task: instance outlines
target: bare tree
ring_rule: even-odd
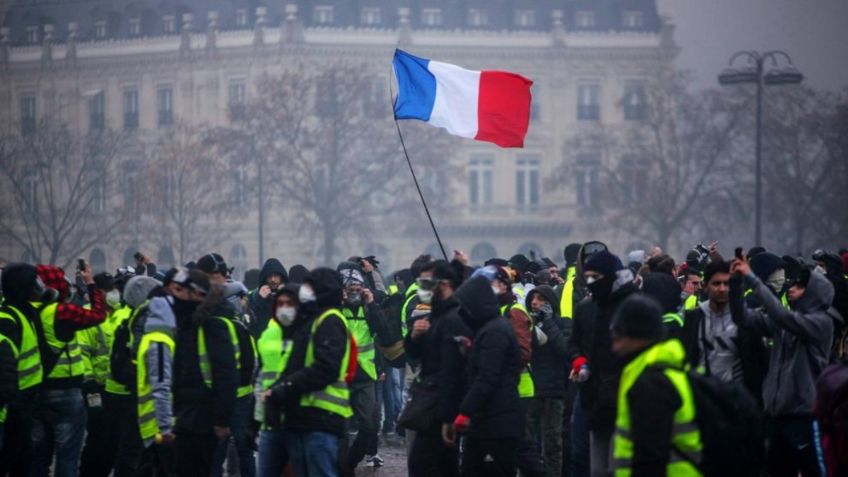
[[[1,188],[6,211],[0,218],[0,236],[20,247],[32,261],[47,263],[54,263],[66,267],[80,254],[96,244],[108,241],[130,218],[124,208],[107,209],[109,185],[116,183],[119,156],[124,140],[123,136],[108,129],[94,130],[86,135],[76,135],[64,124],[51,119],[44,119],[24,135],[10,135],[0,140],[0,179],[3,184]]]
[[[322,244],[318,252],[324,263],[332,264],[336,250],[336,241],[349,235],[366,236],[371,235],[370,225],[375,217],[400,215],[418,204],[392,119],[385,77],[370,74],[359,66],[337,63],[320,70],[293,68],[277,76],[265,76],[259,80],[256,97],[246,105],[241,130],[248,141],[228,141],[248,154],[257,154],[270,163],[260,179],[266,181],[264,190],[276,193],[281,204],[289,210],[299,231],[308,233]],[[431,128],[411,126],[416,130],[408,135],[407,142],[418,172],[433,179],[430,183],[444,188],[428,198],[436,205],[445,200],[452,177],[448,155],[449,138]]]
[[[714,91],[692,93],[687,90],[688,82],[680,72],[665,72],[644,86],[639,109],[632,112],[635,119],[616,124],[599,126],[588,132],[578,131],[564,143],[565,159],[548,182],[550,187],[572,178],[580,166],[580,156],[590,152],[600,157],[598,185],[598,198],[588,213],[605,213],[610,227],[622,230],[636,237],[668,247],[670,240],[698,225],[705,210],[705,197],[713,191],[718,178],[716,172],[721,161],[726,158],[736,135],[742,101],[728,101],[726,96]],[[622,104],[633,99],[625,97]]]

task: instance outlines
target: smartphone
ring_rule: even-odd
[[[134,255],[134,259],[138,262],[139,262],[143,261],[144,257],[142,253],[140,252],[136,252]]]
[[[740,260],[744,260],[743,251],[742,247],[736,247],[734,253],[735,257]]]
[[[86,263],[84,259],[80,258],[79,257],[77,264],[77,270],[78,272],[82,272],[84,271],[86,267]]]

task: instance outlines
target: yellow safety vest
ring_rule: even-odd
[[[574,280],[576,276],[576,266],[569,266],[566,270],[566,278],[560,303],[560,316],[564,318],[573,319],[573,304],[574,284]]]
[[[308,367],[315,362],[313,340],[316,331],[326,318],[333,315],[340,319],[347,332],[347,337],[344,356],[342,360],[337,380],[321,390],[303,395],[300,400],[300,405],[304,407],[313,407],[336,414],[344,418],[350,418],[353,414],[349,399],[349,390],[345,379],[350,357],[350,332],[347,328],[346,319],[338,309],[333,308],[322,313],[313,323],[311,329],[311,336],[307,347],[304,365]]]
[[[261,366],[259,377],[259,391],[265,391],[271,388],[280,377],[287,365],[293,348],[293,341],[285,338],[283,328],[276,320],[272,318],[258,340],[257,347],[260,358]],[[255,419],[259,422],[264,422],[264,406],[258,405],[255,408]]]
[[[699,300],[697,295],[693,294],[688,296],[684,302],[684,310],[688,311],[689,310],[693,310],[697,308],[699,304]]]
[[[11,349],[14,357],[17,362],[19,355],[18,349],[12,340],[8,338],[4,335],[0,334],[0,343],[7,342]],[[5,422],[7,414],[7,406],[4,405],[0,410],[0,424],[3,424]]]
[[[106,379],[109,373],[110,357],[110,338],[108,330],[110,324],[112,312],[107,314],[107,319],[100,325],[77,331],[76,338],[81,350],[81,354],[85,371],[84,375],[86,381],[93,381],[101,385],[105,384]],[[90,304],[84,307],[90,309]]]
[[[39,314],[42,322],[42,326],[45,340],[53,353],[57,354],[58,358],[53,368],[46,379],[59,379],[84,376],[85,372],[85,368],[82,359],[80,347],[75,337],[66,342],[58,339],[55,334],[54,324],[58,303],[53,303],[41,308],[42,304],[38,302],[31,302],[32,306],[41,310]]]
[[[530,368],[529,363],[520,374],[518,386],[519,398],[531,398],[535,396],[535,387]],[[511,305],[505,305],[500,308],[502,316],[506,317],[512,308],[517,308],[527,315],[529,318],[529,313],[525,306],[519,303],[515,303]],[[530,325],[531,333],[533,327],[532,320],[530,320]]]
[[[0,319],[8,319],[13,320],[21,331],[21,343],[17,360],[18,390],[23,391],[42,383],[43,379],[43,371],[38,343],[38,338],[34,326],[22,312],[14,307],[9,305],[4,305],[0,311]]]
[[[684,325],[684,321],[679,313],[667,313],[663,315],[663,323],[674,323],[678,324],[682,328]]]
[[[401,309],[401,318],[402,337],[404,338],[408,335],[407,325],[406,321],[408,316],[408,307],[412,301],[417,295],[417,291],[419,287],[417,283],[414,283],[409,286],[405,292],[405,300]]]
[[[137,402],[138,424],[141,437],[146,442],[154,438],[160,431],[155,412],[155,406],[152,391],[152,385],[147,378],[145,355],[153,343],[160,343],[165,345],[169,348],[172,358],[175,350],[175,343],[172,337],[163,331],[152,331],[144,334],[141,339],[136,358],[137,367],[136,380],[138,397]]]
[[[347,326],[357,345],[357,361],[360,368],[373,380],[377,379],[375,360],[375,346],[373,336],[365,318],[365,310],[363,306],[358,306],[355,318],[352,309],[345,307],[341,310],[346,319]]]
[[[680,455],[682,453],[695,462],[700,462],[703,448],[700,433],[696,421],[696,411],[694,398],[689,381],[685,372],[676,368],[683,365],[685,358],[685,351],[680,341],[674,339],[658,343],[645,350],[625,367],[621,375],[617,401],[617,411],[613,458],[616,477],[629,477],[632,471],[631,467],[634,451],[629,406],[627,396],[631,388],[645,369],[653,365],[665,365],[674,366],[664,368],[663,372],[673,385],[680,397],[682,404],[674,415],[674,424],[672,434],[672,445],[674,450],[670,449],[669,461],[665,475],[679,477],[698,477],[702,474],[687,458]]]
[[[110,323],[109,345],[110,357],[114,343],[114,332],[123,322],[132,318],[134,311],[131,307],[125,305],[113,311],[111,315],[108,319]],[[118,395],[122,395],[126,396],[131,394],[128,387],[114,380],[110,368],[107,375],[105,383],[105,391],[111,394]]]

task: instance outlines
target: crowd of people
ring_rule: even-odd
[[[562,267],[547,257],[493,258],[476,267],[458,250],[449,262],[422,254],[407,268],[383,277],[377,258],[354,256],[332,268],[285,267],[275,258],[235,282],[223,256],[213,252],[164,272],[139,252],[134,265],[95,274],[82,259],[72,274],[54,265],[10,264],[3,267],[0,332],[0,476],[191,476],[296,477],[353,476],[358,466],[381,466],[380,446],[405,445],[408,476],[604,477],[609,476],[848,476],[848,252],[817,251],[810,257],[780,256],[758,246],[723,258],[716,245],[697,246],[679,263],[660,249],[629,252],[623,260],[598,241],[565,246]]]

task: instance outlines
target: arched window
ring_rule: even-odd
[[[487,242],[480,242],[473,246],[470,253],[470,259],[472,264],[476,265],[480,265],[489,259],[497,257],[497,252],[494,246]]]
[[[172,248],[167,246],[164,246],[159,249],[156,263],[159,270],[166,271],[174,267],[176,262]]]
[[[103,272],[107,270],[106,262],[106,258],[104,252],[99,248],[95,248],[91,250],[89,257],[89,263],[93,272],[96,273]]]
[[[248,265],[247,254],[246,248],[241,244],[234,244],[230,251],[230,261],[229,266],[233,267],[232,278],[238,281],[242,280]]]
[[[533,260],[538,260],[544,257],[544,253],[541,247],[537,243],[531,242],[526,242],[519,247],[516,253],[525,255],[528,259]]]
[[[391,266],[391,260],[390,253],[387,247],[382,244],[376,243],[371,243],[366,248],[363,255],[366,256],[375,256],[380,263],[379,268],[383,273],[387,273],[393,270]]]
[[[121,264],[120,265],[121,267],[130,266],[134,267],[136,262],[134,257],[135,253],[139,251],[138,249],[138,245],[134,245],[129,247],[124,251]]]

